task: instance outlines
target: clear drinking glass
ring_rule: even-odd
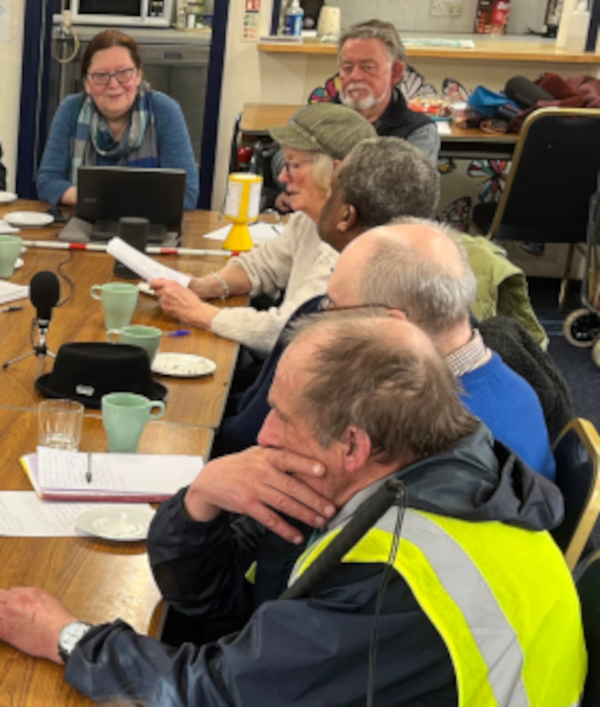
[[[38,406],[38,445],[69,450],[77,450],[81,439],[81,435],[84,407],[80,402],[64,399],[48,400],[40,402]]]

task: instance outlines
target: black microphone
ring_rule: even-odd
[[[60,295],[60,286],[59,281],[55,273],[48,271],[42,271],[35,274],[32,278],[30,284],[30,299],[37,311],[37,319],[39,324],[47,327],[52,315],[52,309],[57,305]]]

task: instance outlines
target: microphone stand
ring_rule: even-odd
[[[46,339],[50,323],[50,319],[36,318],[32,320],[32,330],[37,323],[38,331],[38,343],[33,345],[32,350],[28,352],[3,363],[2,368],[6,369],[15,364],[31,356],[37,356],[38,362],[35,378],[37,379],[40,375],[44,359],[48,356],[56,358],[56,355],[48,349]]]

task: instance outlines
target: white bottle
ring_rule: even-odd
[[[590,19],[590,14],[587,8],[587,1],[581,0],[576,10],[572,13],[569,25],[569,30],[565,48],[568,52],[583,52],[585,48]]]
[[[300,5],[299,0],[292,0],[287,10],[285,20],[285,35],[300,36],[302,30],[303,16],[304,12]]]
[[[570,21],[573,13],[577,6],[577,0],[564,0],[561,11],[560,19],[555,48],[563,49],[565,48],[567,39],[569,34]]]

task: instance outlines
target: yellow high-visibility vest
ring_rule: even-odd
[[[444,641],[452,661],[456,678],[459,707],[576,707],[582,694],[587,668],[587,659],[578,596],[562,554],[548,533],[523,530],[497,522],[468,522],[408,509],[405,513],[394,568],[407,582],[417,601]],[[342,560],[347,563],[388,563],[398,509],[392,507]],[[290,578],[290,585],[318,557],[341,530],[343,525],[326,534],[300,557]]]

